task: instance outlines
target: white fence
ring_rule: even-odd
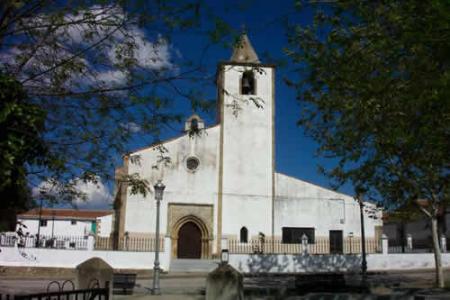
[[[74,268],[79,264],[93,257],[98,257],[103,259],[115,269],[153,269],[155,252],[94,250],[95,236],[88,236],[86,250],[47,248],[19,247],[16,239],[13,244],[11,240],[3,237],[0,255],[0,266],[43,267]],[[236,253],[241,248],[235,248],[236,252],[230,252],[229,263],[241,272],[273,272],[277,273],[294,272],[334,272],[359,271],[361,266],[362,258],[359,253],[345,254],[319,254],[315,251],[310,254],[307,250],[311,248],[306,247],[298,253],[282,253],[278,254],[256,253]],[[388,253],[389,246],[387,236],[381,240],[381,254],[367,254],[368,271],[406,270],[411,269],[434,269],[434,257],[432,253]],[[171,238],[165,237],[160,257],[162,269],[169,270],[171,257]],[[446,245],[444,239],[441,243],[443,252],[442,257],[443,267],[450,267],[450,254],[446,253]],[[233,243],[224,243],[223,247],[234,246]],[[293,249],[297,252],[301,249]]]
[[[73,250],[87,250],[91,249],[100,250],[116,250],[125,251],[148,252],[154,252],[156,247],[156,241],[155,237],[133,237],[125,236],[115,241],[113,237],[104,237],[88,235],[84,236],[41,235],[39,237],[32,235],[20,235],[14,232],[10,232],[6,233],[0,233],[0,247],[15,247],[16,245],[20,248],[47,248]],[[159,246],[159,251],[164,252],[164,237],[160,237]]]
[[[235,239],[227,239],[228,249],[231,254],[253,254],[260,253],[271,254],[300,254],[306,251],[308,254],[328,254],[333,253],[329,238],[325,237],[316,237],[313,243],[308,242],[306,239],[304,243],[283,243],[281,239],[275,239],[267,238],[263,241],[260,239],[252,239],[245,243],[243,243]],[[340,249],[334,249],[334,253],[338,252],[344,254],[350,254],[361,253],[362,245],[361,240],[358,236],[353,238],[347,238],[343,239]],[[366,253],[377,253],[381,252],[381,243],[374,238],[366,238],[365,244],[366,246]]]
[[[153,268],[155,252],[106,251],[88,251],[35,248],[2,247],[0,254],[0,266],[34,267],[74,268],[79,264],[93,257],[98,257],[104,260],[115,269],[125,269],[148,270]],[[313,273],[320,272],[356,272],[360,270],[362,257],[358,254],[348,255],[271,254],[230,254],[229,262],[233,267],[242,272],[261,273],[286,273],[309,272]],[[368,271],[408,270],[419,269],[434,269],[434,258],[432,253],[422,253],[418,254],[367,254]],[[170,251],[160,253],[161,269],[170,271]],[[446,253],[442,255],[443,267],[450,267],[450,254]],[[170,238],[166,238],[166,245],[170,245]]]
[[[74,268],[79,264],[93,257],[98,257],[104,260],[115,269],[153,269],[155,253],[151,252],[119,251],[87,250],[83,251],[66,249],[42,248],[1,247],[0,258],[0,266],[40,267]],[[160,252],[160,262],[162,270],[168,270],[170,265],[170,251]],[[170,238],[165,238],[166,249],[170,249],[171,242]]]

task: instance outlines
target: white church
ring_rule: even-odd
[[[301,238],[306,236],[311,244],[320,239],[329,241],[328,252],[333,253],[342,253],[343,241],[349,237],[359,238],[361,234],[360,207],[353,197],[334,191],[276,172],[275,151],[275,66],[260,62],[246,34],[243,34],[229,61],[219,63],[217,71],[218,123],[208,128],[197,114],[186,120],[184,135],[133,152],[125,156],[123,166],[117,170],[117,174],[138,174],[149,182],[151,187],[160,179],[166,187],[161,205],[160,234],[171,239],[171,258],[195,258],[208,259],[219,255],[224,240],[236,241],[240,246],[263,237],[268,241],[278,240],[283,244],[301,243]],[[131,193],[127,184],[118,182],[116,188],[115,211],[115,236],[150,237],[155,235],[156,203],[153,192],[146,196]],[[364,212],[365,234],[368,239],[378,240],[382,230],[381,212],[377,212],[377,218],[366,208],[374,208],[373,204],[367,203]],[[166,148],[170,162],[161,165],[161,147]],[[131,163],[133,155],[140,157],[140,163]]]

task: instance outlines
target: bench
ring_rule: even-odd
[[[128,294],[127,291],[131,289],[131,294],[133,293],[133,289],[135,285],[136,281],[136,274],[126,273],[114,273],[113,276],[113,290],[122,290],[120,291],[124,293],[122,294]]]

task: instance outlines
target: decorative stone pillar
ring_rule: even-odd
[[[94,235],[90,234],[88,235],[87,244],[87,250],[92,251],[94,250],[95,244],[95,239]]]
[[[221,249],[223,250],[227,250],[229,249],[228,244],[228,238],[222,238],[221,241]]]
[[[302,246],[302,252],[303,254],[307,254],[308,252],[308,238],[304,233],[301,238]]]
[[[382,234],[381,240],[382,246],[382,254],[388,254],[388,249],[389,245],[388,238],[385,234]]]
[[[412,253],[413,245],[413,241],[412,236],[411,234],[407,234],[407,249],[411,251]]]
[[[209,257],[209,245],[210,239],[208,237],[204,238],[202,236],[201,241],[201,258],[204,259],[208,259]]]
[[[447,251],[446,239],[445,235],[441,235],[441,249],[442,253],[446,253]]]

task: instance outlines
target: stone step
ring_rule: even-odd
[[[173,259],[170,264],[170,267],[169,272],[209,272],[215,269],[220,261],[216,260],[196,259]]]

